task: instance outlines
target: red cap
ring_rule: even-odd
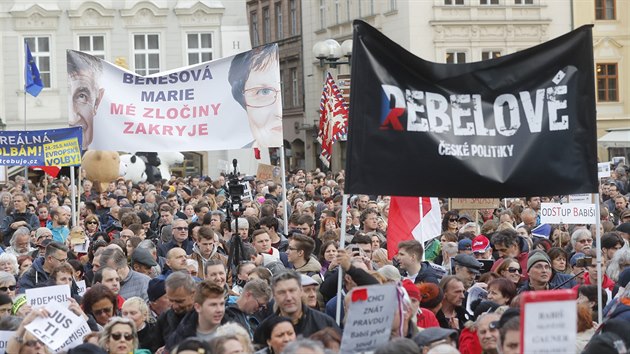
[[[404,279],[402,282],[402,285],[407,292],[410,298],[412,299],[416,299],[417,301],[421,301],[421,295],[420,291],[412,281],[408,279]]]
[[[488,238],[486,236],[479,234],[481,235],[476,236],[472,241],[472,251],[475,253],[482,253],[486,251],[490,246],[490,242]]]

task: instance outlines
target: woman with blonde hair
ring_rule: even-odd
[[[388,258],[388,253],[386,249],[381,248],[374,250],[372,253],[372,261],[377,267],[377,269],[379,269],[386,265],[392,265],[392,263]]]
[[[105,326],[99,337],[99,346],[105,350],[110,354],[128,354],[135,351],[138,347],[138,338],[136,328],[133,320],[121,317],[112,317]]]
[[[138,347],[143,349],[147,349],[154,353],[158,348],[155,344],[156,343],[154,329],[154,324],[148,322],[149,309],[145,301],[139,297],[131,297],[124,302],[122,308],[122,317],[127,318],[132,320],[137,329]]]

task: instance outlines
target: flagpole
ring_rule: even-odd
[[[347,220],[347,213],[348,195],[343,193],[342,204],[342,210],[341,231],[340,236],[339,249],[345,249],[345,243]],[[343,270],[341,266],[342,265],[338,265],[338,287],[337,292],[336,315],[336,321],[339,326],[341,325],[341,306],[343,301],[341,297],[342,293],[343,275]]]
[[[284,204],[283,211],[283,219],[284,233],[287,234],[289,230],[288,229],[288,216],[287,193],[286,176],[285,159],[284,144],[280,146],[281,161],[282,191],[282,199]]]
[[[78,224],[76,208],[76,194],[75,171],[74,166],[69,166],[70,170],[71,184],[71,217],[74,224],[72,227],[77,226]]]
[[[596,249],[597,289],[598,313],[598,323],[601,324],[602,323],[603,315],[602,308],[603,310],[602,287],[602,266],[601,235],[600,226],[601,222],[600,218],[600,214],[599,193],[595,193],[593,198],[596,202],[595,203],[596,225]]]
[[[419,198],[420,202],[420,221],[421,219],[420,226],[420,233],[422,240],[422,246],[425,247],[424,241],[425,243],[424,236],[424,231],[423,233],[424,224],[422,221],[424,217],[423,208],[423,197],[421,197]],[[423,252],[422,255],[422,261],[425,261],[426,259],[426,252]]]
[[[26,120],[27,118],[27,113],[26,115],[27,106],[26,102],[27,96],[26,88],[25,86],[24,93],[24,105],[23,103],[24,109],[24,125],[23,129],[26,134],[27,126]],[[24,178],[25,176],[24,192],[28,194],[29,193],[28,182],[29,181],[28,176],[28,167],[30,166],[24,166]]]

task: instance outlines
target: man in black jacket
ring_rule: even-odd
[[[13,197],[13,204],[14,208],[13,212],[5,217],[0,226],[0,230],[2,233],[5,247],[8,247],[13,234],[19,227],[27,227],[30,231],[35,230],[39,227],[39,221],[37,216],[29,212],[27,208],[28,200],[25,194],[18,192]]]
[[[266,281],[259,279],[254,279],[246,283],[241,294],[235,302],[228,303],[225,310],[224,322],[235,322],[239,324],[248,331],[250,338],[253,338],[254,332],[257,328],[258,320],[252,315],[267,306],[271,297],[271,289]]]
[[[166,340],[175,330],[186,314],[190,312],[193,308],[196,284],[192,277],[189,274],[181,272],[174,272],[169,275],[165,282],[166,295],[171,303],[171,308],[159,316],[156,325],[157,333],[156,337],[159,342],[158,347],[164,346]]]
[[[260,328],[264,327],[264,323],[274,316],[281,316],[289,318],[293,321],[296,335],[301,335],[307,337],[316,332],[325,328],[330,327],[340,332],[340,330],[333,318],[323,313],[309,308],[302,303],[302,294],[301,279],[299,273],[292,270],[278,273],[272,280],[272,290],[274,301],[278,308],[274,315],[263,321],[256,332],[254,338],[255,343],[266,345],[264,342]]]

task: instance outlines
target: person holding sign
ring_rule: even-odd
[[[232,61],[228,76],[228,80],[232,88],[232,97],[246,110],[250,127],[254,139],[255,140],[243,147],[277,147],[282,145],[283,134],[282,125],[281,89],[279,78],[279,64],[277,47],[273,45],[258,47],[246,52],[236,55]]]
[[[28,314],[21,322],[13,337],[9,341],[6,349],[6,353],[38,353],[47,354],[52,353],[44,343],[37,339],[30,332],[26,331],[25,327],[39,317],[48,317],[48,313],[43,308],[29,312]]]

